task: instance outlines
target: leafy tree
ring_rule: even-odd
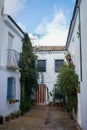
[[[23,112],[27,110],[28,110],[31,105],[31,102],[32,98],[31,98],[35,91],[38,85],[37,80],[38,76],[36,66],[36,56],[34,55],[32,45],[29,38],[28,34],[26,33],[23,39],[21,40],[23,41],[22,52],[20,55],[19,65],[21,76],[20,80],[21,86],[21,97],[20,104],[20,108]]]
[[[61,68],[58,75],[57,79],[58,87],[59,85],[63,96],[65,100],[66,106],[67,104],[67,109],[68,111],[72,111],[72,109],[74,109],[76,113],[77,109],[77,89],[76,89],[78,85],[78,76],[75,71],[75,67],[71,60],[68,60],[67,65],[65,62],[64,64]]]

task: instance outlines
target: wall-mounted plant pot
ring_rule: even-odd
[[[65,56],[67,61],[71,61],[71,56],[72,55],[68,54]]]
[[[80,93],[80,86],[78,86],[77,89],[77,93]]]
[[[11,104],[13,103],[13,100],[8,100],[8,103]]]
[[[17,99],[10,99],[12,100],[8,100],[9,105],[10,104],[13,104],[19,102],[19,100]]]

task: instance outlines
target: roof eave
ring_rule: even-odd
[[[77,8],[77,6],[80,6],[81,0],[76,0],[73,13],[72,17],[69,28],[68,35],[67,37],[65,49],[68,50],[68,49],[70,42],[68,42],[68,41],[72,34],[70,34],[72,27],[74,19],[76,14]]]
[[[10,20],[19,30],[24,36],[25,34],[25,33],[18,25],[13,19],[10,15],[7,15],[7,16]]]

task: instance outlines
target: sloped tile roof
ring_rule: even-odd
[[[39,46],[39,51],[64,51],[65,50],[65,46]]]

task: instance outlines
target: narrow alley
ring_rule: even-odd
[[[2,125],[0,125],[0,130],[80,130],[77,125],[75,121],[70,119],[70,118],[67,113],[64,109],[65,108],[60,107],[46,106],[34,106],[31,110],[22,116],[16,119],[12,120],[11,120],[8,122],[4,122],[4,124]]]

